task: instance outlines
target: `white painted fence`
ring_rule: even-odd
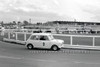
[[[100,36],[99,35],[64,35],[64,34],[54,34],[55,36],[63,36],[63,37],[69,37],[70,40],[70,43],[67,44],[67,43],[65,43],[65,48],[98,49],[100,50]],[[82,42],[80,45],[80,41]],[[75,42],[78,42],[75,44]],[[66,40],[65,41],[66,42]],[[78,39],[79,38],[79,39]],[[83,39],[83,40],[82,39]],[[86,39],[86,40],[85,40]],[[82,41],[83,41],[83,42]]]
[[[88,49],[100,49],[100,44],[99,46],[100,42],[100,36],[96,35],[71,35],[57,34],[53,34],[55,38],[63,39],[65,41],[64,45],[65,43],[65,47],[63,48],[75,48]],[[32,33],[16,32],[8,32],[10,33],[6,32],[5,31],[5,35],[3,36],[5,36],[3,40],[6,41],[15,42],[25,44],[25,43],[28,38]]]

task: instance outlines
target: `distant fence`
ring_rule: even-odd
[[[48,29],[4,29],[3,31],[4,31],[8,32],[6,31],[10,32],[8,31],[13,32],[19,32],[32,33],[41,32],[39,31],[43,32],[57,34],[88,34],[86,35],[90,34],[93,34],[100,35],[100,31],[94,31],[90,30],[92,31],[88,30],[87,31],[83,30],[62,30]],[[0,30],[1,31],[3,30]]]
[[[52,29],[53,30],[48,30],[44,29],[40,30],[42,29],[6,29],[3,31],[8,32],[19,32],[32,33],[39,32],[39,31],[43,32],[52,31],[49,33],[56,33],[56,31]]]
[[[90,49],[100,49],[100,36],[98,35],[73,35],[59,34],[53,34],[53,35],[56,39],[60,39],[64,40],[65,48],[77,48]],[[25,44],[26,41],[32,33],[17,32],[8,32],[10,33],[6,32],[4,34],[4,40],[7,41],[15,42]]]

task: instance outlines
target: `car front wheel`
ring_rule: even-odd
[[[32,44],[28,44],[27,47],[29,50],[33,49],[33,45]]]
[[[52,50],[57,51],[59,49],[58,46],[54,45],[53,47],[52,45]]]

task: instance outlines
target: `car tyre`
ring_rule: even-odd
[[[55,51],[57,51],[59,49],[58,46],[54,45],[53,47],[52,45],[52,50]]]
[[[34,46],[32,44],[28,44],[27,47],[29,50],[33,49]]]

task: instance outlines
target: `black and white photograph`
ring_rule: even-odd
[[[0,0],[0,67],[99,67],[100,65],[100,0]]]

